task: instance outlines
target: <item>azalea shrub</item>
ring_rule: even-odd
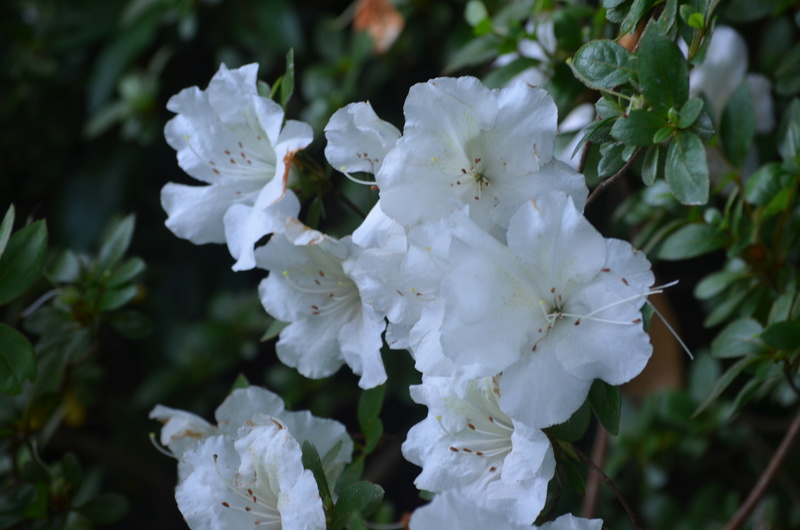
[[[786,2],[601,0],[434,3],[359,0],[325,15],[281,1],[193,6],[177,2],[130,2],[118,15],[125,29],[97,59],[83,133],[88,146],[123,141],[104,169],[110,176],[147,168],[150,184],[137,191],[147,213],[139,245],[147,259],[124,256],[135,245],[133,215],[111,221],[92,252],[50,249],[44,220],[14,230],[18,207],[10,206],[0,227],[0,300],[18,320],[0,324],[2,482],[0,520],[10,528],[142,527],[332,529],[392,528],[437,529],[763,528],[800,526],[795,442],[800,431],[800,320],[797,187],[800,180],[799,21]],[[239,34],[236,46],[204,55],[207,75],[170,76],[171,63],[209,45],[199,27],[222,39]],[[43,9],[19,6],[26,25],[38,27]],[[305,31],[317,40],[312,52],[296,36]],[[279,35],[265,52],[255,45],[269,34]],[[135,59],[147,68],[121,73]],[[150,500],[135,489],[150,483]],[[107,79],[119,82],[117,101]]]

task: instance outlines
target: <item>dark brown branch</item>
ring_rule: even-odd
[[[644,151],[645,149],[641,148],[636,151],[618,172],[604,180],[592,191],[587,200],[586,207],[588,207],[604,189],[623,176],[624,176],[633,164]]]
[[[625,499],[608,476],[584,453],[576,449],[575,451],[582,461],[588,464],[593,470],[597,472],[606,484],[615,494],[620,503],[624,508],[634,527],[638,530],[643,530],[643,528],[639,522],[635,514]]]
[[[766,493],[773,479],[774,479],[800,433],[800,411],[798,411],[778,448],[772,457],[764,471],[745,501],[724,528],[724,530],[735,530],[743,526],[746,521],[761,499]]]
[[[589,151],[591,144],[591,142],[587,140],[582,148],[581,155],[577,169],[577,173],[583,174],[586,164],[588,157]]]
[[[582,517],[590,519],[594,516],[599,496],[600,485],[601,477],[599,472],[594,469],[590,469],[588,474],[581,514]],[[605,458],[608,439],[608,433],[603,426],[598,423],[592,450],[591,460],[597,463],[598,468],[602,468]]]

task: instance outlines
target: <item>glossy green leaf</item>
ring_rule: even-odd
[[[363,453],[369,454],[373,451],[380,439],[383,433],[383,426],[379,416],[383,403],[385,389],[385,385],[381,385],[377,387],[363,391],[359,401],[357,414],[360,428],[365,438]]]
[[[655,0],[634,0],[632,5],[621,25],[620,34],[633,33],[639,23],[648,11],[653,7]]]
[[[45,263],[47,248],[47,229],[45,221],[41,220],[24,227],[11,235],[0,261],[0,304],[4,304],[15,298],[27,290],[40,276]]]
[[[102,272],[113,268],[127,251],[129,247],[133,234],[135,226],[135,216],[131,214],[119,221],[108,226],[101,243],[98,255],[98,267]]]
[[[107,290],[101,295],[98,306],[99,311],[104,312],[108,312],[120,308],[132,300],[138,294],[138,289],[136,285],[128,285],[120,288],[110,289]]]
[[[487,19],[489,15],[485,5],[481,0],[470,0],[465,7],[464,16],[467,22],[474,27],[481,23],[483,20]]]
[[[302,463],[304,468],[312,472],[318,487],[323,506],[327,509],[333,505],[333,501],[326,477],[318,451],[312,442],[308,440],[304,440],[301,447],[302,455]]]
[[[716,382],[711,392],[705,400],[697,409],[694,413],[695,417],[717,399],[722,393],[733,381],[740,374],[751,365],[760,361],[761,357],[752,356],[741,359],[731,366],[728,369]]]
[[[0,258],[2,257],[10,236],[15,216],[14,204],[9,206],[9,207],[3,219],[2,223],[0,223]]]
[[[652,143],[659,144],[671,138],[675,130],[672,126],[665,126],[654,133]]]
[[[736,167],[741,168],[752,145],[755,134],[755,113],[751,94],[747,84],[743,81],[734,92],[724,110],[721,121],[720,133],[723,149],[730,162]]]
[[[800,348],[800,320],[779,322],[772,325],[765,329],[761,335],[761,339],[768,345],[779,350],[792,350]]]
[[[294,51],[291,47],[286,55],[286,68],[285,73],[282,77],[282,80],[280,88],[280,100],[281,106],[285,109],[287,104],[294,92],[295,78]]]
[[[621,401],[619,387],[608,384],[598,379],[593,382],[589,392],[588,399],[592,409],[600,422],[610,434],[615,436],[619,433],[619,428],[621,408]]]
[[[624,166],[625,162],[623,156],[626,146],[620,142],[616,144],[606,144],[601,147],[601,158],[598,164],[598,175],[601,177],[607,177],[612,175],[619,171]]]
[[[358,481],[344,488],[334,508],[331,520],[331,530],[340,530],[344,528],[348,520],[352,514],[359,514],[364,517],[368,517],[374,513],[380,506],[383,500],[384,491],[380,486],[364,481]]]
[[[118,287],[131,281],[143,272],[146,268],[145,262],[140,258],[134,257],[125,261],[114,270],[106,284],[109,287]]]
[[[694,98],[687,101],[681,108],[679,112],[679,116],[678,127],[682,129],[688,128],[696,122],[704,108],[704,103],[702,99],[698,98]]]
[[[701,300],[706,300],[712,298],[726,289],[732,284],[748,277],[749,273],[746,271],[719,271],[710,274],[704,278],[696,285],[693,293],[695,297]]]
[[[642,110],[633,110],[625,117],[619,118],[614,124],[611,131],[612,136],[618,140],[630,145],[637,146],[647,146],[653,144],[654,133],[666,125],[666,122],[662,117],[650,112]]]
[[[773,198],[782,188],[780,182],[780,177],[783,171],[779,162],[771,162],[763,166],[749,176],[745,183],[745,190],[744,197],[747,202],[759,206],[763,206],[769,203]]]
[[[658,176],[663,173],[663,168],[661,172],[659,172],[659,166],[662,159],[661,154],[661,146],[657,144],[655,145],[651,145],[646,151],[643,160],[641,172],[642,180],[645,185],[650,186],[654,183]]]
[[[591,405],[587,400],[567,421],[561,424],[553,426],[547,429],[548,433],[555,438],[567,442],[574,442],[580,440],[584,435],[589,426],[591,419]]]
[[[610,99],[609,96],[603,96],[595,104],[595,109],[596,113],[601,119],[614,118],[621,116],[623,111],[622,110],[617,103]]]
[[[0,394],[17,394],[22,391],[24,381],[31,381],[36,377],[37,371],[36,360],[32,346],[26,337],[7,325],[0,323]]]
[[[260,339],[261,342],[263,342],[271,340],[278,336],[284,328],[286,328],[290,323],[277,320],[272,320],[268,326],[267,329]]]
[[[675,196],[681,202],[688,205],[704,204],[708,201],[709,191],[709,174],[705,150],[702,142],[699,137],[692,133],[685,131],[678,131],[668,148],[666,157],[665,172],[666,180]]]
[[[668,236],[664,241],[658,253],[659,259],[668,260],[679,260],[693,258],[723,248],[727,238],[714,227],[703,223],[690,223],[682,227]]]
[[[688,64],[683,54],[675,43],[665,35],[660,32],[656,26],[651,24],[647,27],[640,41],[638,55],[638,74],[642,89],[642,93],[657,112],[665,114],[672,108],[680,109],[688,98]]]
[[[498,53],[499,38],[492,34],[487,34],[470,40],[469,43],[462,47],[450,57],[444,70],[444,74],[450,74],[457,70],[486,62],[496,57]]]
[[[123,496],[115,493],[103,493],[78,508],[79,512],[91,521],[100,524],[108,524],[117,522],[125,516],[129,509],[129,503]]]
[[[751,318],[743,318],[734,321],[727,325],[717,336],[712,342],[711,347],[711,354],[717,358],[732,358],[741,357],[755,353],[759,353],[764,351],[764,347],[761,341],[758,337],[763,328],[760,323]]]
[[[630,52],[614,41],[606,40],[593,40],[581,47],[576,53],[570,65],[575,76],[588,87],[596,89],[609,89],[631,81],[635,75],[635,70],[632,64]]]

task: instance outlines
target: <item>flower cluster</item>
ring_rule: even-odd
[[[405,103],[403,132],[378,117],[367,102],[353,103],[333,114],[326,128],[326,156],[333,168],[355,179],[353,173],[372,175],[381,199],[353,235],[338,240],[307,227],[297,220],[297,200],[285,187],[293,152],[308,143],[305,126],[289,121],[281,132],[279,110],[255,94],[253,65],[232,72],[222,68],[205,94],[193,88],[174,97],[171,108],[181,113],[166,128],[186,172],[211,184],[199,192],[168,185],[162,193],[170,228],[193,241],[217,241],[223,234],[240,269],[255,265],[270,272],[258,288],[262,303],[271,316],[288,323],[276,347],[280,360],[309,378],[325,377],[347,363],[365,389],[382,384],[387,377],[380,355],[383,333],[389,348],[410,351],[423,383],[410,389],[413,400],[428,407],[429,416],[409,432],[402,454],[423,469],[415,485],[441,495],[411,518],[411,528],[439,528],[447,510],[476,521],[493,521],[480,527],[516,528],[533,524],[543,507],[556,462],[545,428],[566,421],[582,405],[595,378],[617,386],[639,374],[652,352],[639,312],[654,283],[648,260],[624,241],[603,238],[582,215],[588,192],[582,175],[554,157],[557,123],[557,108],[546,91],[523,83],[492,91],[472,77],[435,79],[412,87]],[[293,427],[275,413],[235,423],[241,429],[212,436],[212,427],[185,416],[158,408],[153,414],[167,422],[162,441],[183,457],[178,502],[189,523],[203,503],[189,502],[199,491],[228,493],[225,503],[247,510],[247,495],[233,502],[247,480],[258,479],[258,461],[273,462],[270,451],[288,451]],[[557,520],[545,528],[599,528],[599,521]],[[297,467],[295,482],[280,485],[280,492],[312,491],[300,482],[305,473]],[[186,450],[188,431],[208,438]],[[203,223],[203,229],[190,230],[189,212]],[[274,233],[265,246],[254,245],[266,233]],[[230,152],[229,166],[216,154]]]

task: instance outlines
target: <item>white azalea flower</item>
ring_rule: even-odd
[[[439,219],[469,203],[471,217],[480,227],[500,238],[511,216],[525,200],[545,191],[558,190],[569,193],[580,206],[585,201],[586,189],[583,178],[567,165],[553,159],[557,109],[549,95],[543,90],[519,83],[507,88],[491,91],[473,77],[435,79],[412,87],[406,100],[404,110],[406,121],[403,135],[386,155],[376,176],[384,212],[402,224],[410,226]]]
[[[351,269],[362,249],[353,243],[350,237],[337,240],[310,229],[295,220],[287,225],[286,234],[275,234],[268,244],[258,249],[256,254],[259,267],[270,271],[269,276],[260,283],[259,291],[262,303],[268,313],[279,320],[292,323],[281,332],[276,348],[278,357],[283,363],[295,368],[306,377],[319,378],[333,374],[344,362],[360,377],[359,384],[362,388],[371,388],[385,382],[386,376],[380,353],[382,343],[381,334],[385,328],[384,315],[362,301],[356,276]]]
[[[476,504],[456,490],[450,490],[435,496],[432,502],[418,509],[413,513],[409,522],[409,530],[439,530],[453,528],[461,530],[533,530],[537,529],[546,530],[602,530],[602,519],[583,519],[575,517],[569,514],[563,515],[552,521],[539,526],[527,524],[518,524],[507,520],[497,513],[486,510]]]
[[[500,391],[495,378],[485,378],[467,383],[463,398],[457,396],[454,379],[425,377],[421,385],[411,387],[411,394],[415,401],[428,406],[429,416],[410,430],[402,449],[406,459],[422,467],[422,472],[414,482],[419,488],[436,492],[457,489],[459,494],[477,506],[504,516],[518,524],[531,524],[545,504],[548,483],[554,474],[555,462],[550,442],[542,431],[520,424],[501,410],[498,401]]]
[[[463,230],[454,238],[450,250],[451,269],[442,281],[441,295],[446,304],[441,334],[442,353],[457,365],[471,368],[464,373],[468,378],[500,373],[501,407],[510,415],[532,427],[544,427],[565,421],[583,403],[593,379],[598,378],[615,385],[627,382],[643,369],[653,350],[641,325],[640,310],[654,280],[647,259],[624,241],[604,239],[588,222],[565,194],[549,193],[525,204],[510,221],[506,247],[477,229]]]
[[[312,141],[312,131],[309,125],[289,119],[283,126],[284,112],[273,100],[259,96],[256,88],[258,64],[251,64],[230,71],[223,64],[212,79],[207,90],[191,87],[183,90],[168,101],[167,108],[177,114],[165,127],[166,140],[177,151],[178,163],[185,172],[208,186],[189,186],[170,182],[162,189],[161,202],[169,217],[165,225],[177,235],[196,244],[227,242],[236,261],[234,271],[254,267],[253,246],[262,236],[280,229],[286,216],[296,216],[299,211],[299,202],[286,187],[294,154]]]
[[[378,117],[368,101],[350,104],[334,113],[325,128],[325,135],[328,142],[325,149],[325,156],[333,168],[349,176],[354,172],[366,172],[374,175],[378,172],[386,155],[401,136],[396,127]]]
[[[234,440],[227,436],[219,435],[204,439],[185,452],[181,461],[187,476],[176,488],[176,499],[180,510],[192,530],[224,530],[257,526],[287,530],[326,529],[325,517],[316,482],[311,471],[303,469],[301,449],[297,441],[281,421],[268,415],[256,415],[240,428]]]
[[[333,481],[343,465],[351,460],[353,444],[343,425],[333,420],[315,417],[307,411],[290,412],[285,410],[283,400],[276,394],[260,387],[252,386],[247,388],[234,390],[215,411],[216,425],[212,425],[200,417],[191,413],[158,405],[151,411],[149,417],[163,422],[160,440],[172,453],[176,458],[181,459],[184,452],[195,444],[212,436],[222,435],[232,440],[236,438],[240,428],[258,414],[266,414],[278,420],[285,425],[294,437],[301,442],[308,440],[312,442],[323,457],[338,446],[330,461],[332,466],[324,471]],[[179,481],[185,477],[185,470],[183,464],[179,468]]]
[[[161,444],[167,447],[174,457],[179,459],[185,450],[198,441],[218,433],[218,429],[199,416],[185,411],[174,409],[158,404],[149,414],[149,418],[159,420],[163,425],[160,438]]]

